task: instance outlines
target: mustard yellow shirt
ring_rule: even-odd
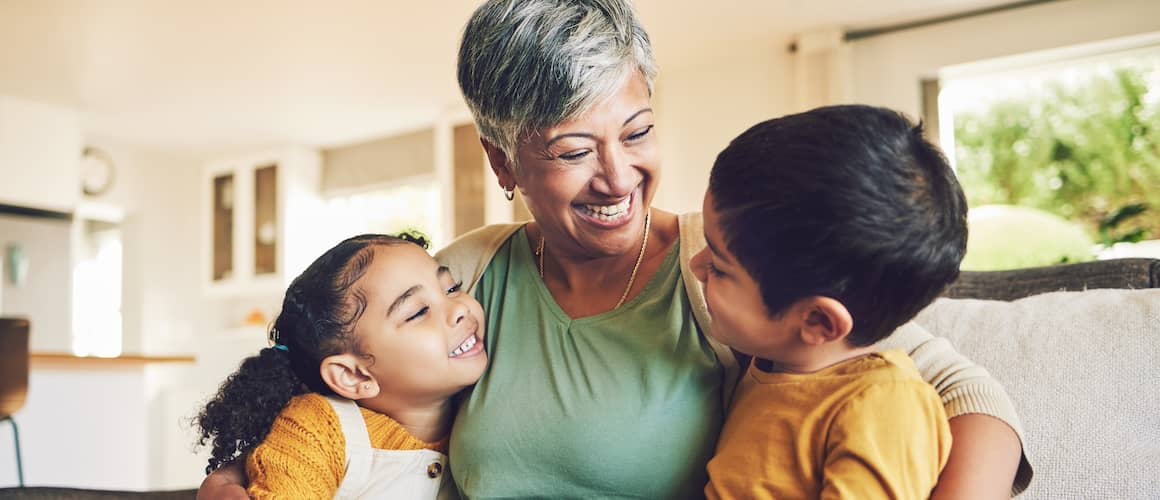
[[[928,498],[949,455],[952,439],[943,405],[937,392],[921,378],[911,359],[902,351],[887,351],[850,360],[811,374],[769,373],[751,365],[739,385],[714,456],[708,464],[709,483],[704,491],[709,499],[887,498],[902,499]]]
[[[345,439],[338,417],[330,403],[322,396],[313,393],[295,396],[275,420],[267,437],[249,456],[246,463],[247,476],[251,482],[247,492],[253,498],[333,498],[345,476]],[[387,416],[364,408],[360,408],[373,449],[390,450],[419,450],[426,449],[446,453],[447,439],[434,443],[427,443],[413,436],[399,423]]]

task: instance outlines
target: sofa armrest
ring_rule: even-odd
[[[966,298],[1010,301],[1033,295],[1057,291],[1080,291],[1090,289],[1112,288],[1129,289],[1160,288],[1160,259],[1138,258],[1126,258],[1002,271],[963,271],[957,280],[948,287],[943,296],[950,298]]]

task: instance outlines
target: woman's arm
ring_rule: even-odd
[[[950,427],[953,438],[950,457],[931,496],[931,500],[974,499],[1009,499],[1013,493],[1012,489],[1021,460],[1022,448],[1018,437],[1012,428],[999,419],[983,414],[968,414],[950,419]]]
[[[239,460],[219,468],[205,478],[198,489],[197,496],[198,500],[220,499],[225,500],[249,500],[245,486],[245,475],[241,460]]]
[[[952,426],[953,441],[951,457],[936,490],[937,498],[995,498],[993,491],[1004,491],[999,497],[1006,498],[1025,489],[1032,476],[1031,467],[1022,451],[1022,428],[1012,402],[1000,384],[983,368],[966,359],[954,349],[946,339],[935,337],[914,322],[904,325],[878,345],[882,349],[898,348],[907,351],[925,380],[939,392]]]

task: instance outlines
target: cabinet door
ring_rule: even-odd
[[[313,221],[323,213],[323,204],[319,195],[320,155],[315,151],[303,148],[288,148],[219,160],[206,165],[202,196],[210,218],[203,218],[202,231],[206,249],[202,255],[207,294],[218,296],[281,294],[292,277],[288,272],[297,273],[317,257],[318,232],[322,225]]]
[[[230,280],[234,274],[234,214],[236,198],[235,194],[234,173],[224,173],[213,177],[212,213],[212,281],[216,283]]]
[[[278,168],[276,164],[258,167],[254,171],[254,213],[253,224],[254,246],[254,257],[253,268],[255,276],[270,275],[278,274],[278,238],[280,233],[278,226]]]

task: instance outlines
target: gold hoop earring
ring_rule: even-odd
[[[508,188],[503,189],[505,198],[509,201],[513,201],[514,200],[515,192],[514,187],[511,189],[506,189]]]

